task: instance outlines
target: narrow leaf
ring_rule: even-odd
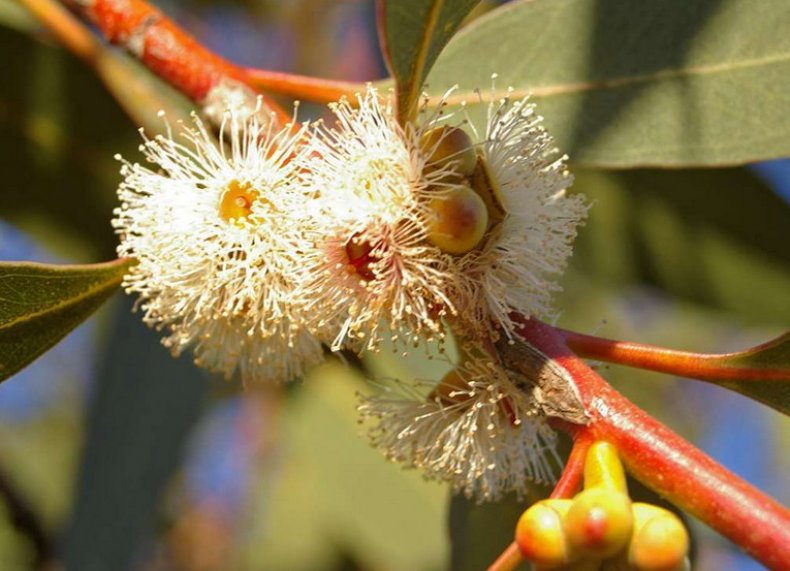
[[[69,332],[86,319],[116,290],[132,261],[125,259],[101,264],[65,266],[58,266],[24,262],[0,262],[0,381],[4,380],[27,365],[53,346]]]
[[[741,369],[752,377],[747,380],[724,381],[717,383],[763,403],[785,414],[790,415],[790,331],[780,337],[757,347],[740,352],[722,356],[711,361],[723,368],[734,368]],[[760,376],[764,376],[766,380],[758,380]]]
[[[116,317],[108,332],[108,346],[97,368],[97,377],[86,421],[86,438],[83,449],[71,519],[63,536],[62,557],[64,568],[85,571],[126,570],[137,568],[140,555],[156,536],[161,497],[179,466],[186,442],[206,403],[210,386],[209,374],[193,365],[188,354],[176,359],[160,344],[160,334],[146,327],[138,315],[132,313],[133,299],[126,296],[114,310]]]
[[[415,112],[424,80],[440,52],[458,28],[466,15],[478,4],[480,0],[378,0],[379,18],[379,34],[389,68],[396,81],[397,87],[399,117],[403,122]]]
[[[790,21],[790,4],[784,0],[663,0],[657,3],[626,0],[517,0],[471,23],[449,43],[426,82],[431,95],[439,96],[456,83],[462,86],[453,96],[453,102],[468,101],[473,116],[481,116],[478,96],[473,90],[481,87],[484,99],[503,97],[512,85],[514,98],[531,94],[558,144],[575,162],[598,167],[709,165],[739,164],[790,154],[790,125],[787,115],[790,80],[790,36],[786,32],[786,22]],[[498,73],[494,92],[488,91],[492,73]]]

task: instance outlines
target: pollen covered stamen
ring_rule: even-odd
[[[238,223],[242,222],[248,218],[252,212],[252,206],[259,196],[259,192],[248,183],[242,183],[234,179],[228,184],[227,188],[222,196],[219,207],[219,213],[221,218],[228,222],[234,221]]]

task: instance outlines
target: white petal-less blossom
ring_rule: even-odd
[[[242,118],[229,111],[221,122],[220,144],[196,116],[192,126],[182,125],[177,136],[167,124],[167,134],[145,139],[141,149],[152,168],[123,161],[123,180],[118,191],[121,202],[113,222],[120,239],[118,255],[138,260],[124,281],[125,290],[139,294],[138,306],[143,310],[145,323],[165,331],[163,342],[176,355],[191,347],[197,363],[229,377],[238,369],[243,380],[285,381],[293,378],[324,357],[320,340],[306,330],[295,286],[294,269],[310,218],[300,214],[307,199],[294,156],[299,153],[307,128],[288,125],[280,131],[254,113]]]
[[[319,234],[312,242],[315,247],[305,252],[305,286],[316,307],[324,305],[317,315],[330,315],[344,324],[333,346],[349,345],[375,350],[384,334],[406,335],[406,341],[443,337],[447,321],[473,335],[512,335],[511,311],[527,316],[548,315],[552,296],[559,288],[555,281],[571,253],[571,243],[588,209],[582,197],[565,194],[573,179],[530,101],[505,98],[490,102],[486,127],[479,130],[471,123],[477,162],[473,174],[458,176],[452,161],[439,167],[429,161],[435,148],[425,148],[424,135],[452,120],[438,112],[404,127],[398,124],[391,99],[370,88],[353,102],[342,100],[332,108],[338,121],[333,129],[320,131],[312,140],[306,172],[319,197],[316,203]],[[483,239],[466,253],[449,252],[428,236],[437,217],[434,200],[462,187],[478,193],[486,201],[489,223]]]
[[[588,207],[583,196],[566,194],[574,179],[566,167],[567,156],[559,156],[552,138],[542,125],[543,119],[528,98],[514,100],[509,97],[499,99],[493,98],[487,107],[487,121],[484,129],[477,129],[473,120],[469,124],[475,136],[479,161],[474,183],[479,187],[486,187],[491,199],[502,212],[501,220],[490,229],[488,237],[479,248],[464,255],[459,261],[464,282],[459,294],[466,300],[459,305],[464,308],[463,320],[468,324],[493,324],[510,337],[514,326],[509,314],[514,311],[524,316],[545,316],[550,314],[552,297],[560,288],[556,281],[563,271],[572,252],[572,244],[579,226],[586,216]]]
[[[371,442],[391,460],[403,463],[408,467],[421,469],[427,479],[449,482],[454,492],[482,501],[496,500],[506,493],[524,495],[530,482],[549,482],[555,477],[551,462],[556,460],[556,435],[537,413],[532,398],[512,381],[504,370],[486,357],[479,355],[464,362],[440,384],[435,386],[428,383],[407,384],[400,382],[386,384],[379,394],[363,397],[359,409],[364,420],[372,423],[369,432]],[[426,385],[434,388],[429,394]]]
[[[335,319],[343,323],[332,348],[347,344],[362,349],[376,349],[383,337],[404,335],[407,342],[442,336],[441,317],[456,310],[447,293],[452,290],[453,258],[427,241],[432,213],[428,206],[430,200],[452,188],[446,177],[447,168],[426,169],[426,155],[420,148],[421,131],[411,126],[403,129],[397,122],[391,98],[381,96],[370,87],[364,95],[358,95],[354,104],[345,99],[331,107],[338,122],[334,128],[318,131],[311,141],[309,159],[305,166],[309,182],[318,196],[315,202],[318,231],[312,249],[304,252],[305,278],[303,286],[323,319]]]

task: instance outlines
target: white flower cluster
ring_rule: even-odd
[[[548,311],[551,294],[558,289],[553,279],[564,268],[576,230],[587,210],[581,197],[564,194],[572,179],[530,102],[505,99],[490,104],[487,126],[467,133],[438,112],[404,127],[397,122],[392,100],[369,87],[365,94],[334,104],[335,126],[289,124],[280,129],[259,112],[225,111],[218,139],[195,116],[193,125],[145,141],[141,148],[152,168],[124,162],[114,225],[120,237],[119,255],[138,260],[125,281],[127,291],[136,293],[147,324],[166,331],[163,343],[177,355],[191,347],[197,363],[230,377],[238,371],[244,381],[289,381],[323,359],[325,349],[376,350],[387,336],[400,348],[445,336],[449,328],[471,338],[513,334],[511,314],[542,315]],[[466,363],[468,395],[457,402],[393,402],[379,409],[377,400],[368,400],[362,410],[382,420],[373,439],[394,458],[425,469],[436,478],[447,473],[457,489],[486,498],[522,486],[524,477],[547,478],[544,465],[528,461],[550,439],[526,417],[529,403],[517,404],[516,420],[502,421],[501,404],[522,402],[502,371]],[[397,445],[403,434],[412,434],[410,448]],[[488,449],[496,439],[502,447],[496,453]],[[466,449],[478,451],[472,461]]]
[[[438,384],[427,384],[431,391],[426,395],[419,383],[411,386],[396,382],[384,387],[383,394],[364,397],[359,409],[364,419],[371,419],[374,424],[369,433],[372,443],[390,459],[422,470],[426,478],[449,481],[454,491],[479,500],[497,499],[506,493],[524,494],[530,481],[541,483],[551,481],[554,476],[550,458],[560,463],[555,451],[556,435],[538,414],[533,400],[513,382],[502,368],[487,356],[472,354]]]

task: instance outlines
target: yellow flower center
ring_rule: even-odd
[[[234,180],[229,184],[222,197],[219,207],[219,213],[221,218],[228,222],[242,223],[251,215],[253,203],[259,199],[259,192],[255,189],[251,187],[249,183],[244,183]]]

